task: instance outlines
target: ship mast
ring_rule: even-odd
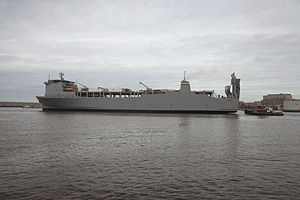
[[[60,72],[59,75],[61,79],[62,83],[64,80],[64,73],[62,72]]]

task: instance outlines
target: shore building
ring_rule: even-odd
[[[290,100],[284,101],[283,106],[283,110],[285,111],[296,112],[300,112],[300,99],[294,99]]]
[[[292,100],[292,95],[290,94],[285,94],[281,93],[279,94],[269,94],[265,96],[263,96],[262,105],[266,106],[267,107],[279,108],[283,108],[284,101],[287,101]]]

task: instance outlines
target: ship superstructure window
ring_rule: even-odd
[[[151,94],[153,93],[149,93],[131,92],[124,93],[120,92],[87,92],[83,91],[79,92],[78,91],[74,94],[78,97],[86,97],[103,98],[141,98],[143,94]],[[159,93],[155,93],[158,94],[165,94],[165,92],[161,92]]]

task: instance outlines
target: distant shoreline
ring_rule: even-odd
[[[36,102],[16,102],[4,101],[0,101],[0,107],[15,107],[30,108],[41,108],[41,107],[40,103]]]

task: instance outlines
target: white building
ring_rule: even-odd
[[[290,100],[284,101],[283,106],[283,110],[285,111],[296,112],[300,112],[300,99],[294,99]]]

